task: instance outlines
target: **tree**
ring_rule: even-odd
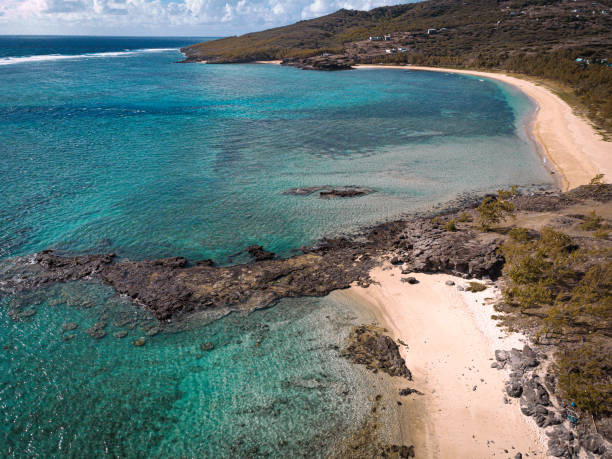
[[[498,195],[495,197],[488,196],[484,198],[480,205],[476,208],[479,215],[479,222],[483,231],[489,231],[492,224],[499,223],[509,216],[513,215],[514,211],[514,206],[508,199],[516,194],[516,186],[514,186],[509,190],[498,190]]]

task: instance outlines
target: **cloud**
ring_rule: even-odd
[[[47,9],[43,12],[48,13],[68,13],[81,12],[86,10],[86,6],[83,1],[77,0],[47,0]]]
[[[217,36],[237,34],[279,26],[327,14],[342,8],[368,10],[391,2],[388,0],[0,0],[1,33],[32,33],[37,34],[54,33],[134,35],[143,34]]]

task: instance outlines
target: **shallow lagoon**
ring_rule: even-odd
[[[361,226],[427,208],[466,192],[487,191],[500,185],[551,184],[522,126],[533,108],[526,96],[498,83],[457,75],[379,70],[321,73],[267,65],[210,66],[173,64],[181,57],[175,50],[104,57],[34,62],[1,66],[0,133],[0,256],[4,259],[52,247],[67,252],[116,251],[121,257],[144,258],[183,255],[193,260],[211,258],[222,264],[246,260],[241,251],[254,242],[285,256],[323,236],[353,231]],[[366,420],[373,396],[387,389],[381,379],[339,357],[338,352],[351,326],[362,320],[354,311],[329,299],[293,299],[247,316],[234,314],[209,324],[191,324],[188,330],[147,336],[154,324],[149,316],[97,283],[78,282],[17,296],[4,294],[0,301],[0,401],[2,454],[14,457],[48,457],[69,454],[92,456],[168,456],[325,455]],[[316,185],[356,185],[375,188],[377,193],[353,199],[321,199],[317,196],[283,195],[288,188]],[[106,322],[106,336],[96,341],[84,331],[97,322]],[[63,324],[77,322],[77,330],[63,332]],[[132,341],[146,336],[146,345],[135,348]],[[122,330],[129,334],[120,340],[112,334]]]

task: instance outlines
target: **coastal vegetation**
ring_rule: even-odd
[[[466,289],[468,291],[474,292],[475,293],[480,292],[486,290],[486,285],[479,282],[473,281],[471,281]]]
[[[612,402],[612,346],[610,342],[612,335],[612,249],[608,244],[598,245],[582,239],[582,245],[564,232],[545,226],[536,235],[524,228],[515,228],[510,231],[508,240],[500,247],[506,261],[503,272],[506,285],[503,291],[504,303],[501,309],[514,318],[529,318],[535,327],[537,342],[556,345],[555,368],[561,393],[568,402],[574,402],[578,408],[596,416],[608,415]],[[601,224],[603,219],[592,212],[582,223],[577,224],[578,229],[592,231]]]
[[[486,196],[477,208],[479,224],[481,229],[484,231],[489,231],[492,225],[500,222],[513,215],[514,209],[514,204],[508,200],[516,194],[517,188],[518,187],[514,186],[509,190],[499,189],[497,196]]]
[[[612,130],[612,74],[610,50],[612,46],[612,12],[606,3],[581,0],[566,2],[558,0],[474,0],[468,1],[446,0],[430,0],[417,3],[377,8],[367,12],[342,9],[329,15],[269,30],[197,44],[183,49],[188,61],[206,61],[223,63],[306,58],[323,54],[332,54],[355,63],[408,64],[514,72],[551,82],[558,94],[573,105],[579,107],[604,131]],[[370,41],[367,37],[389,35],[388,41]]]

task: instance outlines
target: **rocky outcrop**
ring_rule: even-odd
[[[319,192],[319,197],[324,198],[335,198],[339,197],[343,198],[348,197],[355,197],[367,195],[376,192],[372,188],[353,186],[333,187],[327,186],[315,186],[311,187],[303,187],[293,188],[286,191],[282,194],[300,196],[307,196],[313,194],[311,193]]]
[[[351,187],[345,187],[341,188],[333,188],[329,190],[324,190],[319,192],[319,196],[322,198],[334,198],[341,197],[339,198],[354,197],[363,196],[374,192],[374,190],[369,188]]]
[[[315,246],[303,249],[303,254],[283,259],[274,258],[274,254],[257,245],[247,248],[255,262],[218,268],[209,260],[191,265],[182,257],[141,261],[118,260],[111,254],[64,257],[49,251],[38,253],[33,264],[22,267],[18,274],[3,272],[3,289],[28,289],[51,283],[94,277],[99,278],[150,311],[160,320],[176,318],[198,311],[214,308],[224,308],[248,310],[266,306],[283,297],[306,296],[322,296],[334,290],[348,288],[354,281],[366,287],[370,282],[369,270],[384,259],[390,251],[400,256],[417,271],[461,271],[468,275],[496,274],[499,260],[495,255],[493,242],[480,242],[475,232],[446,232],[439,230],[428,218],[410,222],[392,222],[376,226],[359,240],[340,239],[325,239]],[[446,256],[443,250],[449,250],[452,255]]]
[[[37,253],[33,259],[15,260],[12,268],[0,271],[0,289],[8,291],[31,289],[53,283],[89,278],[100,279],[148,310],[159,320],[175,319],[197,311],[217,308],[249,310],[269,305],[283,297],[308,296],[322,296],[334,290],[348,287],[355,282],[365,287],[370,283],[369,270],[384,261],[403,266],[402,273],[419,272],[446,272],[467,278],[498,277],[505,259],[497,251],[503,236],[466,228],[456,231],[449,231],[431,218],[422,217],[407,221],[388,222],[371,228],[358,238],[325,239],[315,246],[302,248],[302,254],[282,259],[254,244],[246,250],[255,258],[253,262],[238,265],[217,267],[212,260],[204,260],[191,265],[183,256],[156,260],[134,261],[116,258],[114,253],[91,255],[63,256],[49,250]],[[566,205],[580,199],[608,196],[612,186],[606,186],[603,192],[586,187],[564,194],[546,194],[544,205],[541,196],[519,196],[522,207],[529,207],[530,203],[543,208]],[[300,189],[294,189],[296,194],[306,194]]]
[[[388,336],[383,334],[384,330],[378,327],[364,325],[353,328],[349,336],[346,348],[341,351],[341,356],[345,357],[355,363],[364,365],[369,369],[375,372],[382,371],[392,376],[400,376],[412,381],[412,376],[410,371],[406,366],[404,359],[400,355],[398,346],[393,339]]]
[[[354,61],[345,55],[319,55],[321,56],[316,56],[304,58],[298,58],[284,59],[281,63],[282,65],[291,66],[305,70],[333,71],[344,70],[348,70],[353,69]]]
[[[253,257],[257,261],[271,260],[275,257],[275,253],[264,250],[262,246],[258,245],[252,245],[247,248],[247,253]],[[199,266],[207,266],[207,265],[199,264]]]
[[[394,264],[404,264],[405,272],[445,272],[464,277],[479,277],[488,276],[494,279],[500,275],[504,260],[497,250],[502,241],[501,238],[473,232],[474,231],[456,232],[448,231],[428,220],[421,219],[407,223],[404,231],[400,236],[394,255],[390,261]]]
[[[592,432],[588,423],[583,420],[576,425],[571,423],[568,418],[569,408],[555,395],[556,389],[555,377],[541,368],[541,362],[546,360],[546,354],[535,352],[530,346],[525,345],[522,351],[517,349],[495,351],[495,362],[491,365],[496,368],[510,370],[509,379],[505,387],[505,392],[509,397],[518,399],[521,412],[526,416],[532,417],[537,425],[544,430],[548,439],[548,454],[553,457],[574,458],[582,454],[587,457],[594,455],[606,457],[609,446],[603,437],[596,432]],[[544,378],[539,374],[545,372]]]
[[[95,255],[86,255],[70,257],[60,256],[49,250],[45,250],[35,255],[34,260],[35,265],[42,268],[35,276],[27,277],[28,287],[34,287],[55,282],[63,282],[85,278],[101,272],[111,264],[115,256],[114,253]],[[33,286],[28,284],[33,282]]]

